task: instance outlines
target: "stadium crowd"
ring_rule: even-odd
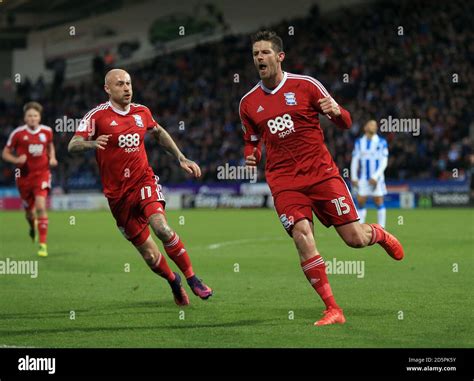
[[[452,177],[452,168],[458,168],[460,178],[469,169],[473,143],[469,136],[473,127],[473,95],[474,37],[472,29],[473,8],[461,0],[437,3],[425,1],[377,2],[355,8],[344,8],[322,18],[315,6],[308,17],[281,22],[271,27],[283,37],[287,54],[283,70],[314,76],[323,83],[336,100],[352,113],[353,125],[351,131],[340,131],[327,121],[323,122],[327,144],[340,168],[349,168],[353,142],[362,132],[362,126],[368,119],[399,118],[419,118],[421,126],[420,134],[394,132],[384,133],[389,143],[390,157],[386,175],[387,179],[446,179]],[[242,164],[243,144],[238,109],[239,99],[258,81],[252,60],[249,36],[229,36],[219,42],[198,46],[194,49],[166,55],[127,69],[132,77],[135,102],[147,105],[152,111],[157,121],[169,131],[187,156],[198,162],[204,171],[200,182],[217,182],[217,167],[226,163],[233,165]],[[18,85],[14,104],[0,99],[0,145],[4,145],[10,132],[23,121],[21,105],[30,100],[38,100],[44,107],[43,123],[55,128],[64,117],[79,118],[96,105],[107,100],[101,82],[90,77],[79,84],[63,83],[60,91],[54,91],[40,79],[33,83],[28,80]],[[93,152],[84,157],[72,157],[66,151],[72,133],[55,132],[55,144],[60,165],[53,172],[53,185],[67,190],[100,187]],[[190,181],[167,154],[149,139],[147,144],[150,161],[165,185]],[[13,167],[2,162],[0,166],[0,185],[14,185]],[[295,34],[288,33],[290,25]]]

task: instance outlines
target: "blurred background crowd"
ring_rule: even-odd
[[[323,84],[337,101],[352,113],[353,127],[348,131],[341,131],[322,117],[326,142],[340,169],[349,168],[354,139],[361,134],[364,123],[370,119],[380,120],[386,117],[419,119],[421,128],[418,136],[408,133],[381,133],[388,139],[390,155],[386,175],[387,179],[452,179],[454,168],[462,178],[471,166],[473,121],[474,45],[474,31],[464,27],[473,21],[473,8],[463,1],[437,2],[421,1],[403,3],[381,2],[355,8],[343,8],[327,17],[321,17],[316,6],[307,17],[285,21],[275,25],[264,25],[280,33],[285,45],[286,59],[283,66],[286,71],[314,76]],[[226,163],[238,165],[243,163],[243,143],[238,108],[239,100],[258,80],[252,61],[249,35],[235,35],[188,50],[162,55],[152,60],[126,68],[132,77],[135,102],[147,105],[152,111],[156,120],[168,130],[186,155],[200,164],[204,174],[198,182],[217,182],[217,167]],[[44,107],[43,123],[55,129],[58,119],[83,117],[86,112],[107,99],[103,86],[103,75],[115,62],[109,54],[93,60],[94,76],[81,82],[67,83],[60,76],[49,86],[42,79],[32,82],[27,79],[17,86],[16,99],[11,103],[0,99],[0,145],[4,145],[10,132],[22,122],[22,111],[19,105],[31,100],[39,101]],[[74,157],[67,154],[67,145],[73,133],[56,132],[55,140],[59,165],[53,172],[53,185],[68,190],[100,187],[94,154]],[[150,162],[164,185],[191,182],[170,157],[149,139],[147,145]],[[13,167],[3,162],[0,166],[0,185],[14,185]]]

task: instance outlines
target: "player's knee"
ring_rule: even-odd
[[[164,242],[168,241],[172,238],[173,234],[172,230],[169,226],[164,218],[163,218],[157,217],[159,218],[154,218],[152,222],[151,220],[151,225],[153,230],[155,234],[160,240]]]
[[[142,256],[146,263],[150,266],[154,265],[159,257],[159,253],[156,253],[153,249],[149,248],[151,249],[146,249],[141,252]]]
[[[346,244],[351,247],[354,248],[361,248],[366,246],[366,242],[364,235],[360,232],[356,231],[348,234],[343,237]]]
[[[292,233],[292,236],[294,240],[298,245],[299,242],[306,241],[310,236],[311,238],[312,232],[309,223],[299,223],[294,226]]]
[[[45,207],[39,206],[41,207],[36,207],[36,212],[38,216],[39,217],[46,217],[47,215],[47,211]]]

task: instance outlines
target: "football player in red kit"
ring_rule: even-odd
[[[194,274],[190,258],[181,239],[168,225],[165,215],[165,202],[159,182],[148,162],[144,142],[145,134],[149,131],[158,142],[162,146],[177,159],[183,170],[196,177],[202,175],[198,165],[184,156],[168,133],[154,120],[150,111],[147,107],[139,104],[131,103],[133,93],[130,75],[125,70],[113,69],[106,74],[104,89],[109,96],[109,101],[94,108],[85,115],[68,147],[69,152],[74,153],[95,150],[104,193],[108,201],[112,213],[121,232],[137,249],[153,272],[166,279],[171,287],[177,305],[189,305],[189,299],[182,285],[180,276],[172,271],[150,235],[148,224],[161,241],[167,254],[176,264],[185,276],[192,291],[202,299],[208,299],[214,292]]]
[[[351,126],[351,118],[349,113],[333,99],[321,83],[312,77],[284,72],[281,65],[285,57],[281,38],[271,31],[260,31],[252,37],[253,60],[261,81],[241,98],[239,111],[244,131],[246,166],[256,166],[261,158],[261,142],[266,146],[266,178],[272,193],[276,210],[284,227],[295,243],[300,258],[301,266],[308,280],[326,305],[323,317],[314,324],[319,326],[345,322],[343,311],[335,301],[327,277],[325,263],[316,247],[313,231],[313,212],[325,227],[334,226],[341,238],[351,247],[360,248],[378,243],[394,260],[401,260],[404,255],[402,246],[395,237],[376,224],[361,224],[350,193],[324,142],[323,132],[320,126],[319,114],[325,115],[339,128],[348,130]]]
[[[47,246],[48,216],[46,206],[46,199],[51,186],[51,178],[50,167],[56,167],[57,163],[53,141],[53,133],[50,127],[40,124],[43,107],[38,102],[30,102],[24,105],[24,120],[25,124],[14,129],[10,135],[2,153],[2,159],[16,165],[15,178],[26,213],[26,218],[30,226],[29,234],[34,242],[36,238],[36,225],[39,233],[39,246],[38,255],[45,258],[48,254]]]

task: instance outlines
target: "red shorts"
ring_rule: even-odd
[[[24,209],[29,211],[33,210],[35,206],[35,197],[40,196],[47,197],[51,186],[51,175],[49,171],[44,173],[36,174],[31,174],[24,178],[20,177],[17,180],[17,185],[23,204]]]
[[[140,187],[132,189],[123,197],[115,199],[108,199],[109,206],[117,224],[118,228],[126,238],[136,246],[143,244],[150,235],[148,227],[148,220],[151,215],[158,213],[165,214],[165,202],[158,176],[153,175],[147,180],[140,182]]]
[[[334,177],[313,185],[298,191],[291,190],[279,192],[274,198],[275,208],[284,227],[290,236],[295,223],[303,219],[307,219],[312,222],[314,213],[323,225],[327,227],[333,226],[338,226],[357,221],[359,217],[351,195],[344,181],[341,177]]]

